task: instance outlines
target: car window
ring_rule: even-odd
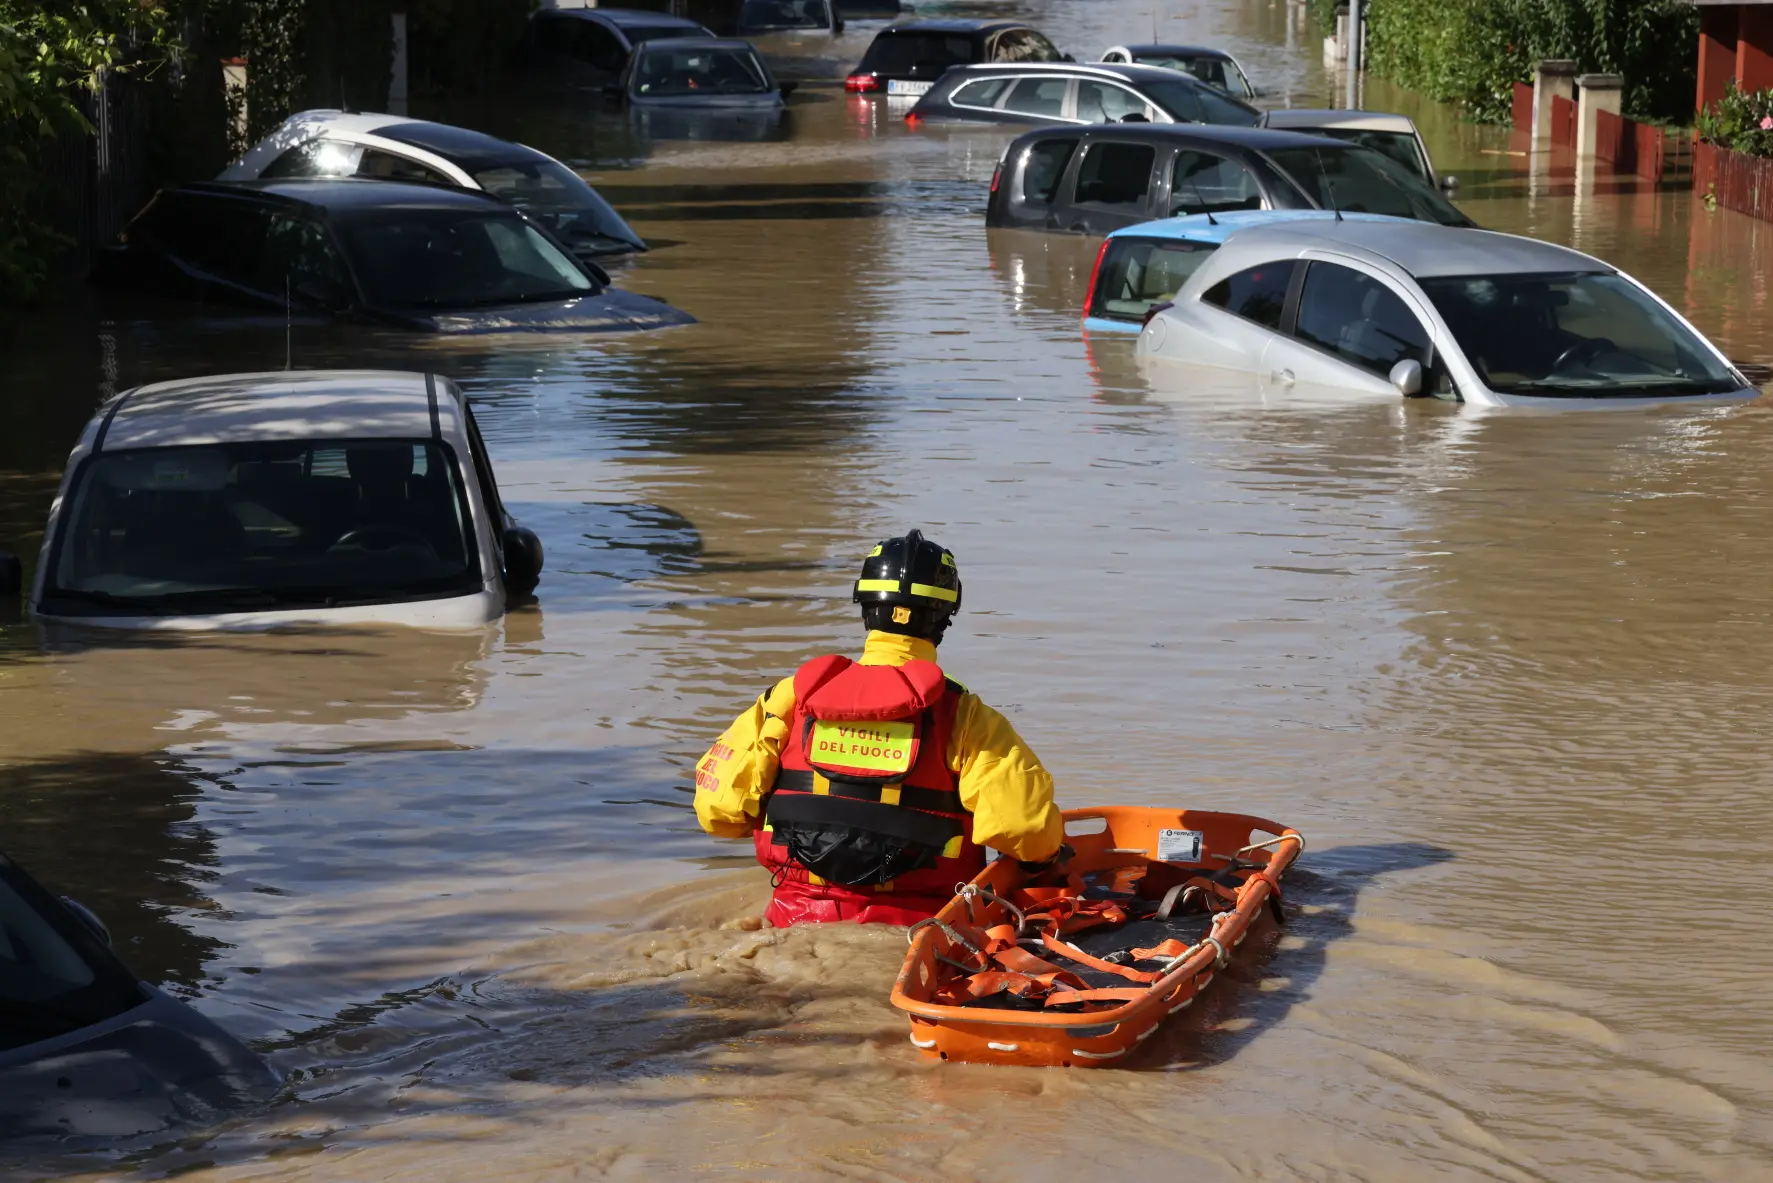
[[[502,524],[499,517],[504,511],[488,453],[476,420],[471,409],[464,400],[463,404],[471,455],[482,497],[489,513],[493,517],[494,535],[500,535]]]
[[[1178,153],[1172,173],[1171,214],[1190,214],[1231,210],[1253,210],[1262,208],[1262,195],[1253,175],[1245,166],[1228,159],[1199,151],[1185,150]]]
[[[0,1054],[67,1033],[140,1005],[146,999],[132,975],[88,941],[70,937],[68,930],[76,924],[43,888],[0,855]]]
[[[1079,169],[1076,187],[1076,200],[1080,203],[1121,206],[1141,206],[1145,203],[1155,159],[1155,149],[1151,145],[1108,142],[1089,143]]]
[[[1279,329],[1288,289],[1298,261],[1289,259],[1268,263],[1236,273],[1209,288],[1201,297],[1202,302],[1216,306],[1272,329]]]
[[[363,152],[354,175],[379,179],[425,182],[452,185],[456,183],[447,174],[415,160],[390,152],[367,147]]]
[[[1375,151],[1357,146],[1326,143],[1322,148],[1287,148],[1270,151],[1267,156],[1317,201],[1322,209],[1340,208],[1344,212],[1369,212],[1457,226],[1471,226],[1471,222],[1418,174]]]
[[[949,102],[955,105],[989,109],[995,106],[998,100],[1012,84],[1013,80],[1000,78],[990,78],[968,82],[956,90],[950,97]]]
[[[397,208],[363,212],[336,224],[354,268],[372,304],[438,309],[479,307],[574,298],[591,292],[596,285],[560,249],[516,214]]]
[[[1058,56],[1051,45],[1040,35],[1029,29],[1009,29],[998,35],[992,54],[992,60],[1003,62],[1041,61],[1056,60]]]
[[[1380,280],[1345,266],[1322,262],[1310,263],[1301,291],[1295,335],[1301,340],[1320,347],[1357,366],[1384,377],[1398,361],[1413,359],[1427,366],[1431,338],[1404,300]]]
[[[171,193],[161,195],[130,228],[128,238],[149,241],[161,250],[210,275],[240,283],[252,283],[262,252],[269,210],[258,202],[217,194]]]
[[[628,51],[616,33],[596,21],[576,20],[572,23],[579,26],[578,35],[573,44],[573,56],[607,72],[619,72],[626,63]]]
[[[574,249],[581,250],[616,244],[635,244],[636,235],[605,200],[571,170],[553,160],[535,159],[505,163],[473,173],[473,179],[489,194],[526,212]]]
[[[681,50],[661,48],[669,42],[655,42],[641,51],[633,84],[635,94],[650,97],[670,97],[723,94],[761,94],[772,90],[764,67],[751,50],[701,47]]]
[[[355,173],[364,150],[362,146],[338,139],[322,138],[311,140],[288,150],[273,161],[259,174],[266,179],[309,177],[337,177],[350,176]]]
[[[1146,80],[1140,84],[1140,91],[1178,120],[1228,126],[1254,126],[1261,115],[1256,109],[1187,78]]]
[[[1050,203],[1054,198],[1057,187],[1077,146],[1076,138],[1059,138],[1038,141],[1027,150],[1023,169],[1022,190],[1024,200],[1028,202]]]
[[[1013,90],[1003,104],[1003,110],[1041,116],[1060,117],[1063,111],[1064,99],[1069,80],[1062,78],[1024,78],[1017,81]]]
[[[287,291],[294,302],[323,303],[336,302],[346,295],[347,276],[343,264],[324,227],[308,219],[277,213],[269,218],[264,243],[258,287],[279,297]],[[319,291],[302,292],[304,285],[317,285],[332,291],[330,297]]]
[[[832,19],[827,0],[744,0],[740,11],[739,28],[741,32],[788,29],[823,29],[831,27]]]
[[[200,611],[382,601],[479,590],[472,531],[455,458],[443,442],[419,438],[224,443],[102,452],[82,467],[70,500],[68,524],[58,543],[48,595],[115,606]]]
[[[1031,60],[1050,61],[1063,61],[1063,56],[1052,42],[1041,34],[1033,30],[1026,30],[1027,37],[1031,37],[1037,56]]]
[[[1370,148],[1380,152],[1417,175],[1433,181],[1429,168],[1422,155],[1416,137],[1410,133],[1348,128],[1309,129],[1308,134],[1324,136]]]
[[[1140,323],[1155,303],[1172,300],[1184,283],[1216,248],[1218,244],[1176,240],[1159,240],[1131,237],[1109,238],[1100,262],[1092,303],[1087,315]]]
[[[908,74],[920,66],[930,77],[936,77],[949,66],[974,62],[978,54],[971,37],[924,32],[895,34],[890,28],[880,33],[869,47],[857,69],[860,73]]]
[[[1076,101],[1077,118],[1090,123],[1118,122],[1127,117],[1136,115],[1147,121],[1154,121],[1154,110],[1141,96],[1129,88],[1101,80],[1079,80]]]

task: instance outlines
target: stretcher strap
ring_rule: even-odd
[[[1051,936],[1042,936],[1042,943],[1050,951],[1096,970],[1113,974],[1135,982],[1150,983],[1157,981],[1161,975],[1153,972],[1142,971],[1104,960]]]

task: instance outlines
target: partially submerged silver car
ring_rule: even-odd
[[[1743,374],[1669,305],[1625,273],[1580,252],[1518,236],[1413,222],[1373,222],[1348,219],[1288,223],[1237,231],[1181,286],[1171,304],[1156,308],[1141,333],[1136,350],[1158,385],[1186,386],[1186,365],[1241,372],[1266,396],[1385,398],[1429,396],[1476,405],[1554,408],[1742,401],[1759,394]]]
[[[394,624],[460,629],[486,623],[535,586],[542,567],[541,543],[505,511],[471,410],[453,382],[430,374],[371,371],[297,371],[208,377],[139,387],[116,396],[93,417],[74,449],[47,524],[30,602],[37,617],[53,623],[140,629],[254,629],[289,625]]]

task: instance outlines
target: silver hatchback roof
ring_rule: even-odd
[[[1570,272],[1612,272],[1614,268],[1581,252],[1532,239],[1497,232],[1414,221],[1388,220],[1381,222],[1330,219],[1257,226],[1238,231],[1227,240],[1227,246],[1236,245],[1239,254],[1260,253],[1271,246],[1287,251],[1311,248],[1370,255],[1390,261],[1417,278]]]
[[[452,395],[434,389],[435,380],[417,372],[325,370],[220,375],[152,384],[128,391],[110,408],[100,447],[102,451],[262,440],[428,438],[437,433],[436,418],[440,409],[454,419]]]

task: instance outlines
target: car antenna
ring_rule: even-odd
[[[1330,179],[1321,154],[1321,150],[1313,148],[1314,158],[1319,166],[1321,176],[1324,182],[1326,192],[1329,198],[1336,221],[1340,223],[1345,220],[1339,207],[1339,202],[1335,194],[1333,183]]]
[[[1191,175],[1186,179],[1189,186],[1202,206],[1202,211],[1206,216],[1210,226],[1215,226],[1219,225],[1203,195]]]
[[[291,294],[290,274],[286,270],[286,298],[285,302],[286,312],[286,354],[285,371],[292,370],[292,328],[293,314]]]

